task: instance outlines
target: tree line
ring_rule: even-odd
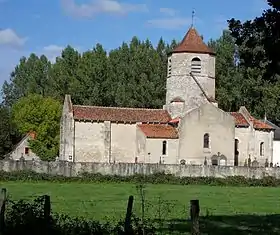
[[[36,140],[30,141],[31,149],[45,160],[52,160],[58,154],[59,138],[59,123],[61,112],[61,107],[65,94],[71,94],[74,104],[133,107],[161,108],[165,101],[165,89],[167,69],[167,54],[179,43],[175,40],[169,43],[160,38],[156,46],[153,46],[149,39],[142,41],[134,36],[129,43],[124,43],[119,47],[107,53],[101,44],[85,52],[81,53],[68,45],[56,59],[55,63],[51,63],[45,55],[39,56],[32,54],[28,57],[22,57],[19,63],[11,73],[9,81],[5,81],[2,87],[2,96],[3,102],[0,107],[0,156],[8,153],[24,134],[31,130],[37,133]],[[280,125],[280,108],[278,104],[280,100],[280,3],[275,0],[268,0],[268,9],[254,19],[243,22],[235,19],[228,20],[228,28],[224,30],[220,38],[211,40],[207,43],[216,53],[216,93],[220,108],[226,111],[237,111],[241,105],[245,105],[253,115],[259,118],[263,118],[265,114],[273,122]]]

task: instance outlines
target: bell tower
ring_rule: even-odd
[[[168,66],[166,88],[166,102],[165,107],[169,112],[173,118],[180,116],[192,109],[196,108],[207,102],[215,100],[215,54],[202,40],[195,28],[191,27],[186,34],[181,42],[168,56]]]

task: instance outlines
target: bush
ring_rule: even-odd
[[[8,208],[6,212],[5,227],[4,234],[8,235],[21,234],[35,235],[40,234],[45,230],[45,234],[60,235],[85,235],[89,234],[100,235],[114,234],[119,235],[125,234],[124,229],[124,222],[120,221],[117,225],[103,224],[95,221],[91,221],[80,218],[72,218],[66,215],[54,214],[53,213],[47,221],[44,216],[44,197],[40,197],[31,202],[26,202],[22,200],[18,201],[19,202],[8,201]],[[143,225],[139,219],[133,217],[129,234],[134,235],[142,235],[144,229],[144,234],[155,234],[155,229],[150,223]]]
[[[265,176],[261,179],[247,178],[240,176],[232,176],[224,178],[204,177],[177,177],[171,174],[160,173],[156,173],[152,175],[140,175],[138,174],[131,176],[107,175],[84,173],[76,177],[68,177],[56,175],[50,175],[42,173],[38,173],[31,171],[20,171],[8,172],[0,171],[0,181],[39,181],[62,182],[87,182],[104,183],[108,183],[112,182],[117,183],[127,182],[132,183],[168,184],[187,185],[200,185],[223,186],[241,186],[254,187],[258,186],[263,187],[276,187],[280,186],[280,179],[273,177],[269,176]]]

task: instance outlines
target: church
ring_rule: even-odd
[[[273,162],[273,149],[274,127],[263,121],[255,119],[244,106],[235,112],[226,112],[220,109],[215,99],[215,54],[202,40],[195,28],[191,27],[186,34],[181,42],[168,56],[168,64],[166,88],[166,102],[162,109],[130,108],[115,107],[85,106],[72,103],[70,95],[65,96],[61,121],[60,142],[60,151],[59,160],[73,162],[131,163],[185,164],[202,165],[202,164],[215,165],[244,166],[250,161],[256,161],[260,166],[264,166],[265,162]]]

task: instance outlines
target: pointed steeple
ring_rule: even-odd
[[[213,50],[208,47],[203,41],[201,37],[198,33],[194,27],[191,27],[186,34],[181,42],[172,52],[173,53],[181,53],[185,52],[190,53],[197,53],[210,54],[214,55],[215,54]]]

